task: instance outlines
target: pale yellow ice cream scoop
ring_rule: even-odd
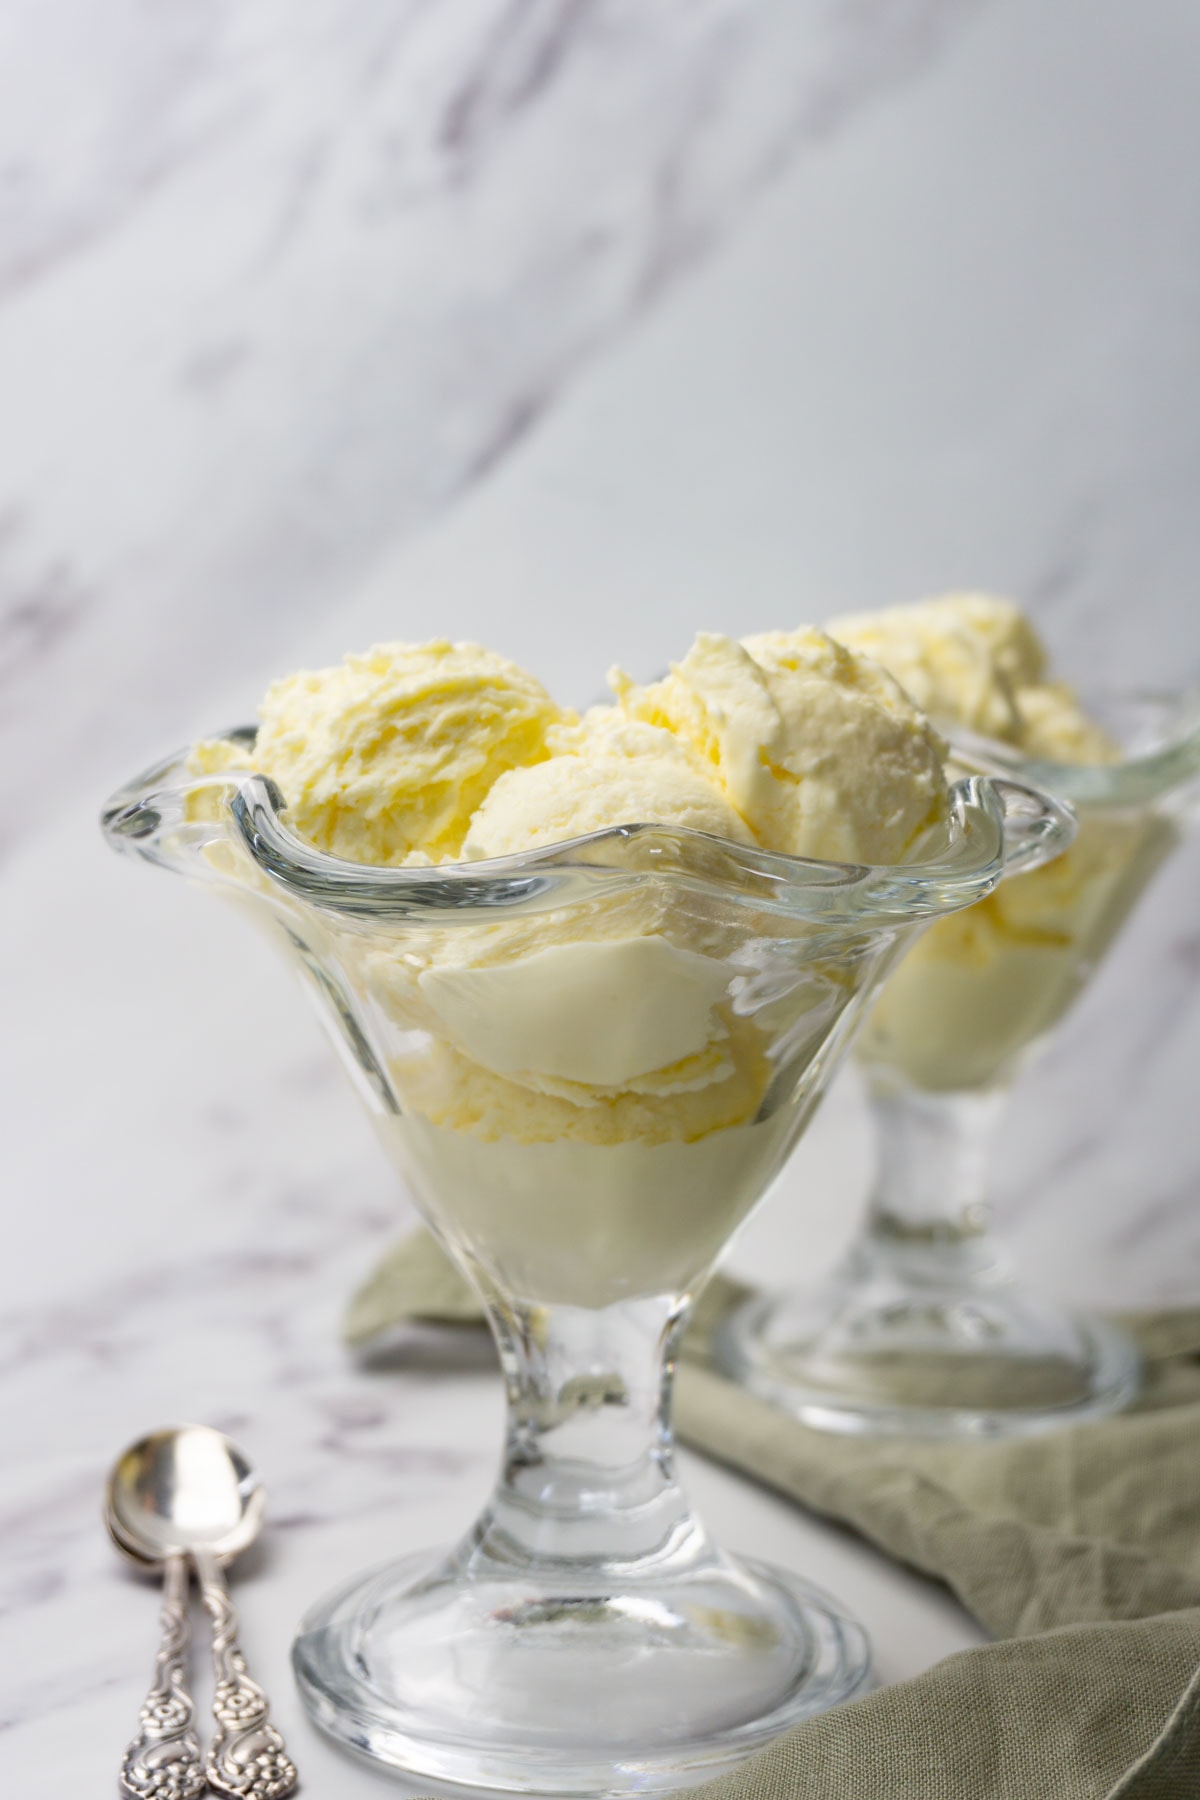
[[[1047,680],[1047,656],[1038,634],[1019,606],[1007,598],[974,592],[949,594],[876,612],[845,615],[829,622],[828,630],[838,641],[884,666],[931,718],[1017,747],[1030,756],[1079,764],[1115,760],[1119,749],[1086,713],[1066,683]]]
[[[578,726],[555,730],[550,739],[554,753],[548,761],[510,771],[498,779],[473,819],[463,847],[468,860],[509,855],[614,826],[633,823],[673,825],[749,844],[754,841],[742,818],[692,762],[668,731],[648,725],[625,722],[613,709],[596,708]]]
[[[827,629],[838,641],[886,667],[927,715],[1006,742],[1016,742],[1021,729],[1015,693],[1017,684],[1040,679],[1044,662],[1040,645],[1018,609],[1010,603],[966,593],[831,619]]]
[[[388,643],[317,672],[301,671],[273,683],[260,708],[261,725],[251,753],[218,739],[196,746],[191,767],[201,773],[246,763],[275,780],[286,799],[288,823],[297,833],[328,854],[378,866],[399,865],[413,857],[435,861],[459,857],[473,815],[497,780],[511,769],[539,762],[548,755],[547,732],[567,717],[533,676],[508,659],[477,645],[439,640],[424,644]]]
[[[700,634],[686,656],[659,682],[640,687],[619,671],[611,677],[620,708],[630,717],[668,730],[688,751],[764,848],[795,855],[856,863],[896,864],[910,856],[925,831],[945,820],[946,790],[939,738],[886,671],[813,628],[736,640],[716,634]]]

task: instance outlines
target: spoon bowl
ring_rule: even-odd
[[[159,1565],[171,1556],[204,1550],[224,1564],[251,1544],[260,1530],[267,1497],[264,1487],[243,1453],[225,1436],[211,1427],[188,1425],[152,1432],[127,1448],[112,1467],[106,1490],[106,1519],[111,1536],[122,1550],[142,1564]]]

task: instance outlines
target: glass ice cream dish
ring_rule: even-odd
[[[316,817],[254,765],[271,726],[226,735],[219,754],[168,759],[112,799],[103,822],[113,846],[223,890],[267,925],[305,979],[388,1151],[431,1227],[477,1286],[500,1353],[509,1413],[495,1492],[463,1540],[356,1575],[309,1611],[293,1647],[296,1675],[311,1715],[333,1737],[380,1762],[429,1779],[513,1791],[590,1795],[666,1790],[734,1763],[790,1724],[859,1692],[869,1675],[866,1637],[833,1600],[791,1573],[721,1552],[690,1507],[673,1468],[670,1401],[675,1350],[697,1288],[795,1145],[882,974],[919,927],[987,896],[1007,871],[1039,864],[1069,841],[1073,824],[1063,807],[1006,778],[970,774],[952,784],[905,862],[876,865],[804,858],[682,823],[623,823],[501,855],[481,855],[479,825],[455,861],[411,851],[384,867],[336,854],[346,805]]]
[[[889,976],[855,1044],[876,1128],[877,1170],[864,1229],[825,1285],[756,1298],[726,1322],[718,1357],[730,1372],[812,1426],[844,1432],[897,1432],[964,1438],[1032,1433],[1120,1409],[1138,1392],[1139,1368],[1133,1344],[1118,1327],[1023,1287],[992,1228],[988,1178],[991,1147],[1010,1087],[1085,987],[1178,837],[1180,815],[1194,797],[1200,768],[1200,694],[1097,696],[1084,711],[1070,691],[1044,679],[1044,651],[1013,605],[970,594],[833,623],[831,631],[884,662],[935,716],[951,743],[952,767],[1002,774],[1056,795],[1077,812],[1078,837],[1062,858],[1002,886],[972,911],[931,924]]]

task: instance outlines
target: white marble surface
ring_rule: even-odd
[[[1187,0],[939,0],[768,8],[668,0],[300,0],[153,10],[125,0],[17,0],[0,20],[0,729],[9,777],[0,796],[3,1130],[12,1252],[3,1260],[3,1668],[0,1758],[22,1800],[106,1791],[149,1674],[152,1598],[118,1568],[97,1524],[101,1475],[121,1443],[165,1418],[211,1419],[251,1446],[272,1488],[271,1534],[238,1583],[246,1641],[314,1795],[382,1793],[382,1782],[322,1744],[301,1717],[285,1658],[303,1604],[350,1568],[464,1526],[485,1492],[499,1443],[499,1396],[489,1376],[364,1372],[337,1347],[343,1298],[398,1227],[396,1187],[298,994],[244,926],[203,895],[110,857],[94,825],[104,794],[164,748],[248,713],[269,674],[382,636],[477,635],[529,663],[568,700],[592,698],[611,659],[650,674],[701,625],[745,630],[968,581],[1021,593],[1072,673],[1164,683],[1199,674],[1200,218],[1194,203],[1200,18]],[[1200,1299],[1200,959],[1196,844],[1179,852],[1049,1055],[1015,1096],[997,1189],[1018,1253],[1045,1284],[1088,1300],[1129,1304]],[[853,1604],[874,1633],[884,1680],[912,1673],[977,1633],[946,1595],[736,1477],[685,1456],[694,1493],[725,1540],[809,1570]],[[734,1256],[750,1274],[825,1264],[852,1227],[870,1159],[854,1085],[844,1077]]]

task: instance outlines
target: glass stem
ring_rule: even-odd
[[[876,1129],[877,1169],[860,1256],[877,1267],[882,1263],[910,1284],[940,1285],[947,1280],[997,1280],[1007,1272],[1006,1261],[991,1232],[988,1169],[995,1131],[1007,1097],[1002,1091],[926,1093],[877,1081],[870,1083],[869,1098]]]
[[[705,1541],[674,1474],[671,1404],[676,1346],[689,1308],[674,1295],[639,1299],[600,1309],[515,1303],[494,1294],[489,1297],[489,1315],[498,1342],[507,1391],[508,1419],[502,1466],[492,1502],[474,1530],[476,1551],[489,1560],[515,1564],[593,1562],[651,1567],[687,1554]]]

